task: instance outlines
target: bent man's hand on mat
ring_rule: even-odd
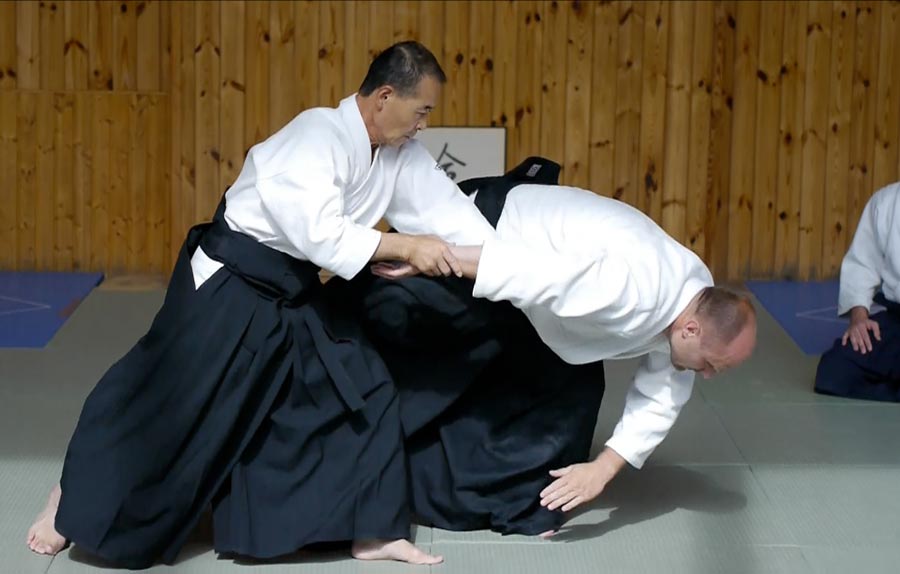
[[[869,318],[868,311],[863,307],[854,307],[851,311],[851,320],[850,325],[842,338],[842,343],[845,347],[849,340],[854,351],[864,354],[871,352],[873,348],[871,339],[869,335],[870,329],[877,341],[881,341],[881,336],[879,324]]]
[[[541,492],[541,505],[551,510],[560,509],[566,512],[594,499],[603,491],[608,483],[619,471],[625,464],[625,460],[610,448],[606,448],[594,462],[571,465],[563,468],[549,471],[556,480]]]

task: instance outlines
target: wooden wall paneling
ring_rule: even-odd
[[[89,208],[90,216],[90,255],[89,268],[97,270],[111,270],[108,263],[110,208],[109,210],[111,126],[112,122],[111,97],[108,93],[96,91],[92,93],[91,112],[93,122],[91,133],[91,199]]]
[[[876,113],[875,148],[873,187],[877,190],[898,180],[898,148],[900,148],[900,3],[896,2],[882,3],[881,9],[880,58],[877,84],[878,104]]]
[[[642,87],[644,16],[645,3],[641,2],[626,2],[618,2],[618,50],[616,84],[616,119],[614,149],[614,197],[634,206],[638,205],[638,195],[643,188],[639,171]],[[547,126],[548,132],[553,127]]]
[[[245,115],[247,76],[246,62],[247,44],[255,40],[255,34],[244,34],[248,6],[243,2],[228,2],[221,5],[221,43],[220,68],[221,72],[219,122],[220,127],[219,164],[219,185],[223,192],[234,183],[243,165],[245,144],[245,129],[247,121]]]
[[[774,258],[778,162],[778,131],[780,118],[781,88],[780,73],[784,31],[784,2],[774,0],[760,9],[760,19],[757,85],[755,149],[754,168],[754,185],[752,197],[752,218],[749,275],[753,277],[770,277],[773,272],[772,262]]]
[[[161,4],[159,0],[139,1],[134,8],[136,19],[137,36],[136,43],[136,89],[142,91],[159,91],[161,87],[161,64],[165,53],[162,45],[161,24]],[[242,3],[232,0],[222,3],[223,8],[228,5]]]
[[[308,107],[318,98],[317,67],[318,33],[318,7],[311,2],[276,2],[269,3],[270,24],[269,29],[270,44],[269,49],[269,84],[267,88],[269,99],[268,131],[262,139],[278,131],[296,115],[301,106]]]
[[[40,82],[41,78],[40,27],[40,8],[38,2],[16,2],[16,48],[17,52],[16,65],[16,87],[20,89],[36,90],[41,88]]]
[[[121,0],[114,3],[112,33],[113,31],[113,84],[115,90],[135,90],[137,86],[137,46],[138,38],[137,15],[138,2]]]
[[[214,0],[204,0],[197,3],[198,13],[197,18],[195,58],[196,74],[196,132],[197,136],[196,161],[196,222],[211,220],[224,192],[224,187],[219,180],[221,154],[220,147],[222,130],[220,125],[221,65],[221,3]]]
[[[42,1],[38,3],[40,26],[39,38],[40,48],[40,88],[46,90],[62,90],[65,86],[65,68],[64,55],[65,33],[65,13],[68,5],[64,2],[50,1]]]
[[[539,154],[541,121],[539,114],[542,92],[542,79],[540,75],[541,69],[544,38],[541,11],[544,4],[538,1],[524,1],[518,3],[516,20],[518,44],[517,63],[517,74],[519,89],[514,92],[514,136],[513,148],[514,154],[508,167],[512,168],[527,157]],[[589,66],[591,46],[587,46]],[[592,7],[586,8],[592,13]]]
[[[147,161],[150,150],[147,143],[151,102],[149,94],[132,94],[128,96],[129,112],[128,134],[129,138],[129,171],[128,192],[130,199],[128,208],[130,221],[128,227],[128,250],[126,256],[126,269],[131,273],[138,273],[149,268],[149,244],[158,242],[159,238],[154,237],[149,222],[149,210],[155,190],[149,189],[147,185],[149,165]]]
[[[688,194],[689,156],[691,137],[691,92],[694,33],[694,10],[688,1],[675,1],[670,4],[670,17],[665,112],[662,185],[659,194],[661,198],[661,222],[664,229],[678,241],[687,244],[686,211]]]
[[[470,55],[468,62],[470,67],[468,93],[468,124],[478,126],[489,126],[491,122],[491,94],[493,89],[494,69],[494,38],[492,32],[492,2],[485,0],[476,0],[470,3]],[[545,15],[547,3],[542,3],[538,11],[542,18],[541,25],[543,30],[547,27]],[[510,136],[507,132],[507,145]],[[543,45],[546,50],[546,40]]]
[[[17,92],[9,90],[0,90],[0,182],[4,182],[0,189],[0,245],[5,246],[0,251],[0,269],[8,270],[17,269],[18,201],[18,148],[17,131],[18,115]]]
[[[690,136],[688,156],[688,192],[686,210],[686,245],[701,257],[705,255],[707,247],[706,226],[707,203],[711,190],[709,161],[710,157],[711,135],[713,42],[714,34],[714,4],[710,2],[699,2],[695,13],[693,50],[690,87],[691,109]]]
[[[468,120],[468,103],[469,65],[466,58],[469,45],[470,19],[470,12],[468,3],[456,3],[445,10],[444,33],[441,52],[436,54],[447,76],[447,82],[443,90],[443,103],[441,107],[443,111],[443,124],[457,126],[466,125]]]
[[[343,45],[343,90],[346,95],[356,92],[364,79],[371,61],[368,51],[368,29],[367,10],[364,3],[356,2],[347,2],[345,10],[345,19],[343,33],[344,40]],[[441,3],[428,3],[441,6]]]
[[[880,38],[880,11],[883,3],[875,1],[864,1],[855,3],[856,32],[854,44],[853,77],[850,116],[850,164],[848,178],[847,203],[847,238],[852,240],[864,207],[872,193],[873,183],[875,137],[875,121],[877,105],[877,86]]]
[[[114,89],[113,74],[113,44],[114,40],[113,31],[113,17],[114,11],[117,6],[117,2],[92,2],[89,17],[88,51],[90,71],[90,89],[97,90],[110,90]]]
[[[752,236],[753,200],[755,182],[755,150],[757,91],[759,58],[760,4],[751,2],[738,2],[736,16],[735,76],[733,119],[731,176],[729,196],[729,216],[728,237],[729,253],[727,274],[729,278],[741,278],[749,274]]]
[[[129,127],[135,94],[112,93],[107,96],[109,108],[110,134],[108,150],[109,172],[109,179],[104,183],[108,188],[109,225],[105,236],[108,243],[108,256],[107,265],[111,273],[118,274],[130,271],[128,264],[129,253],[133,248],[130,231],[133,226],[131,218],[131,208],[132,198],[130,156],[131,156]]]
[[[64,50],[65,90],[87,90],[90,84],[90,62],[88,53],[90,26],[91,3],[86,0],[79,0],[67,3],[65,13],[65,37]]]
[[[244,113],[245,117],[243,148],[244,156],[252,146],[266,138],[270,133],[269,120],[270,64],[272,45],[272,35],[270,31],[270,4],[266,0],[246,2],[245,31],[245,58],[246,72]],[[173,99],[173,113],[177,108]]]
[[[809,5],[807,32],[807,62],[803,133],[802,137],[803,175],[801,197],[799,251],[799,275],[804,280],[820,278],[822,269],[820,258],[823,238],[825,177],[826,173],[826,148],[828,124],[828,86],[830,72],[831,2],[814,0]]]
[[[76,102],[74,93],[53,93],[54,123],[54,180],[52,206],[53,227],[52,231],[53,243],[53,259],[52,268],[60,271],[73,269],[75,261],[75,201],[74,138],[77,118],[75,108]]]
[[[824,237],[822,255],[822,277],[833,277],[839,274],[841,263],[847,248],[847,213],[849,185],[850,153],[850,120],[854,59],[855,13],[853,2],[839,0],[832,3],[832,28],[830,61],[829,100],[826,147],[826,170],[823,231]]]
[[[544,26],[544,36],[542,53],[541,74],[542,81],[540,151],[540,155],[563,165],[565,160],[565,133],[561,126],[565,126],[566,110],[566,87],[565,68],[560,64],[567,59],[566,44],[569,12],[558,2],[552,1],[545,4],[542,14],[542,22]],[[564,171],[560,177],[561,183],[568,183],[567,175]],[[494,73],[496,83],[500,72],[498,68]],[[495,45],[495,50],[502,50],[502,46]]]
[[[184,238],[188,229],[197,222],[196,206],[197,204],[196,163],[198,144],[196,131],[197,103],[197,72],[195,64],[197,3],[178,3],[173,6],[173,18],[179,19],[179,46],[174,55],[178,62],[177,73],[177,87],[173,91],[180,99],[177,111],[173,110],[172,116],[175,121],[172,134],[173,140],[177,140],[178,157],[177,162],[178,194],[173,196],[173,237]]]
[[[661,224],[662,198],[661,188],[664,176],[664,140],[668,51],[669,15],[670,1],[646,2],[646,11],[644,21],[643,70],[641,106],[640,149],[639,175],[641,179],[636,205],[657,222]]]
[[[586,189],[590,185],[589,158],[589,145],[590,139],[592,88],[591,61],[593,45],[593,12],[586,3],[577,0],[564,5],[569,14],[568,18],[565,78],[566,101],[564,158],[563,173],[567,184]]]
[[[589,187],[593,192],[606,196],[612,196],[615,190],[615,143],[618,43],[618,10],[615,3],[590,3],[593,14],[593,36],[591,82],[589,160]]]
[[[727,0],[715,4],[714,25],[713,86],[712,99],[710,167],[711,188],[706,219],[707,250],[704,258],[717,280],[728,279],[729,241],[729,203],[732,154],[732,133],[735,81],[736,2]]]
[[[36,138],[34,203],[35,223],[35,250],[35,270],[53,270],[53,231],[55,167],[54,163],[55,147],[54,137],[55,117],[53,102],[53,93],[48,91],[40,91],[32,95],[36,100],[36,116],[35,120]]]
[[[494,50],[493,91],[491,121],[493,125],[507,128],[507,140],[505,164],[506,169],[512,168],[520,153],[516,147],[517,141],[515,123],[515,106],[518,87],[516,70],[518,53],[517,47],[518,37],[518,28],[514,25],[518,11],[517,3],[507,0],[503,0],[494,3],[493,21],[494,25]]]
[[[17,74],[18,58],[16,26],[17,22],[17,3],[13,0],[0,0],[0,90],[9,90],[17,87]]]
[[[74,269],[78,270],[99,269],[91,267],[91,256],[92,248],[91,235],[93,167],[93,146],[92,135],[94,130],[93,101],[93,94],[85,91],[75,93],[75,112],[73,140],[73,231],[75,242],[73,247]],[[159,190],[160,194],[170,194],[170,188],[166,186]],[[169,158],[165,158],[162,169],[169,164]],[[169,214],[165,213],[165,219],[168,224]],[[168,133],[168,127],[159,126]]]
[[[346,11],[347,3],[341,2],[333,2],[320,5],[319,24],[319,47],[317,51],[318,65],[318,77],[319,91],[317,99],[318,105],[333,107],[337,105],[342,98],[351,93],[345,90],[343,79],[345,50],[343,42],[345,38],[343,24],[346,19]],[[306,108],[299,108],[298,112]]]

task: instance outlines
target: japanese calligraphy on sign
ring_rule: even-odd
[[[435,169],[442,169],[455,183],[476,177],[502,175],[505,171],[506,133],[504,128],[447,127],[427,128],[416,137],[436,160]]]

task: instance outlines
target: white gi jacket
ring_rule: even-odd
[[[238,178],[226,194],[225,220],[230,228],[255,238],[261,243],[301,260],[307,260],[345,279],[354,277],[372,257],[380,241],[380,233],[372,227],[383,217],[400,232],[414,234],[432,234],[455,244],[478,245],[495,232],[477,209],[440,168],[420,142],[412,140],[397,148],[379,147],[374,153],[354,94],[342,100],[337,108],[315,108],[304,111],[271,137],[251,148]],[[222,266],[198,249],[192,259],[195,283],[198,287]]]
[[[696,255],[670,237],[646,215],[624,203],[576,188],[525,184],[510,191],[497,227],[497,237],[484,242],[473,295],[496,301],[507,300],[525,312],[543,341],[565,361],[574,364],[645,355],[628,393],[623,415],[606,444],[638,469],[667,434],[692,391],[694,372],[676,370],[670,359],[670,347],[664,332],[701,289],[714,283],[708,269]]]
[[[843,315],[854,307],[861,306],[870,311],[874,296],[879,287],[888,301],[900,303],[900,182],[883,187],[873,195],[866,205],[849,250],[843,260],[841,269],[838,314]]]

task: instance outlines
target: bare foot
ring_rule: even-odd
[[[539,537],[543,539],[549,539],[560,532],[557,530],[549,530],[540,534]]]
[[[67,541],[55,530],[55,518],[62,491],[58,483],[51,491],[46,507],[38,516],[29,530],[26,543],[33,552],[46,555],[55,555],[67,546]]]
[[[352,546],[351,553],[354,558],[362,560],[394,560],[414,564],[431,565],[443,562],[443,557],[430,555],[421,550],[405,539],[391,541],[383,540],[374,540],[354,541]]]

